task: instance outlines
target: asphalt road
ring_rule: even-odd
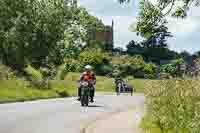
[[[105,115],[113,112],[124,111],[128,110],[131,107],[136,108],[140,106],[144,105],[144,97],[141,93],[133,96],[126,96],[104,95],[100,95],[95,97],[95,102],[89,105],[91,107],[81,107],[79,101],[74,98],[56,99],[35,101],[22,103],[0,104],[0,133],[80,133],[81,129],[96,119],[104,116]]]

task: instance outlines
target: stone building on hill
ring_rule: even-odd
[[[114,21],[112,21],[112,25],[111,26],[107,25],[106,25],[104,29],[100,31],[94,31],[91,39],[94,40],[101,42],[104,46],[106,50],[112,50],[114,45]]]

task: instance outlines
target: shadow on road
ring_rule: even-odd
[[[105,106],[97,105],[88,105],[88,107],[97,108],[103,107]]]

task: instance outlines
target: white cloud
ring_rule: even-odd
[[[139,0],[134,0],[129,4],[125,4],[121,5],[115,0],[79,0],[80,4],[81,5],[85,7],[92,15],[96,16],[101,19],[107,25],[111,25],[112,21],[113,18],[114,22],[114,36],[115,46],[119,46],[124,47],[129,41],[134,40],[141,40],[141,38],[136,36],[136,34],[130,31],[129,30],[130,25],[134,22],[136,21],[136,16],[138,9],[138,4]],[[185,19],[177,19],[169,17],[167,18],[169,21],[168,28],[169,26],[169,31],[171,31],[174,36],[174,37],[169,40],[170,46],[170,48],[174,49],[178,51],[187,50],[191,52],[194,52],[200,49],[200,45],[198,44],[200,35],[200,7],[193,7],[189,12],[189,16]],[[151,0],[154,2],[157,0]]]
[[[200,7],[199,6],[197,7],[198,6],[194,6],[189,10],[188,15],[192,17],[200,17]]]
[[[169,21],[168,26],[169,30],[173,33],[183,33],[187,34],[192,32],[199,31],[200,29],[200,18],[196,17],[187,17],[189,18],[182,19],[168,18],[168,23]]]
[[[199,40],[200,32],[194,32],[190,34],[186,34],[188,35],[186,36],[182,34],[175,34],[175,36],[173,38],[169,39],[170,48],[173,49],[174,49],[179,52],[183,51],[185,50],[190,52],[193,53],[200,50],[199,44]]]

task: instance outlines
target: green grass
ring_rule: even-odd
[[[64,80],[54,80],[50,81],[51,88],[58,93],[65,93],[65,96],[63,97],[68,96],[76,96],[77,93],[78,83],[74,82],[76,81]]]
[[[152,81],[154,80],[139,79],[135,79],[133,80],[129,80],[128,83],[129,84],[134,87],[135,91],[136,92],[143,93],[145,89],[147,89],[152,85]]]
[[[115,85],[114,84],[113,79],[107,77],[101,76],[97,76],[96,90],[98,91],[113,92],[114,90]],[[67,80],[64,82],[68,82],[71,83],[72,86],[78,86],[78,82],[76,81],[78,81],[80,77],[80,73],[69,73],[65,76],[65,80]],[[70,87],[70,89],[71,91],[72,87]]]
[[[21,80],[0,80],[0,103],[5,102],[23,101],[39,99],[53,98],[60,97],[76,96],[77,94],[77,89],[79,85],[78,81],[80,77],[80,73],[67,73],[69,74],[65,75],[65,80],[54,80],[48,81],[48,88],[37,88],[37,86],[33,86],[30,82]],[[96,90],[100,92],[114,92],[115,88],[114,82],[113,79],[107,77],[101,76],[97,76],[97,79]],[[129,83],[133,85],[136,88],[136,92],[143,92],[144,89],[148,87],[147,82],[149,80],[144,80],[137,79],[133,80],[130,80]]]
[[[115,91],[115,87],[114,80],[111,78],[110,78],[103,76],[97,76],[96,90],[98,91],[111,92]],[[140,93],[144,92],[145,89],[149,88],[150,85],[153,80],[139,79],[132,79],[134,80],[129,80],[128,83],[129,84],[134,87],[136,92],[142,92]],[[65,77],[64,79],[67,81],[73,81],[72,84],[79,84],[75,81],[78,81],[80,77],[80,73],[68,73]]]
[[[153,81],[151,86],[146,90],[145,89],[146,101],[146,114],[143,119],[141,123],[141,126],[144,131],[144,133],[195,133],[199,132],[200,128],[199,118],[200,114],[200,108],[199,104],[200,98],[200,90],[199,92],[200,87],[199,80],[162,80],[158,81]]]
[[[159,125],[155,122],[154,122],[152,118],[148,116],[145,116],[142,120],[140,126],[143,130],[144,132],[145,133],[162,133],[162,130],[161,130]]]
[[[157,121],[153,121],[153,119],[151,117],[147,116],[145,116],[142,120],[140,126],[143,130],[144,133],[177,133],[177,130],[176,130],[172,128],[167,128],[169,129],[165,128],[161,128],[161,127],[158,123]],[[187,130],[189,129],[181,128],[183,129],[178,129],[178,133],[191,133]]]
[[[49,90],[42,90],[34,88],[28,85],[29,83],[25,81],[19,80],[1,80],[0,83],[0,103],[8,102],[21,101],[33,100],[37,99],[41,99],[52,98],[59,97],[59,96],[55,91]]]

